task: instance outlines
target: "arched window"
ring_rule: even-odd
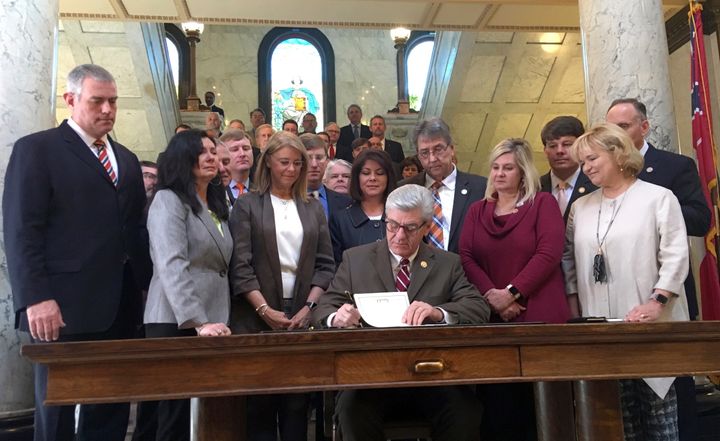
[[[429,72],[430,63],[434,46],[434,33],[426,32],[413,32],[408,42],[406,53],[406,63],[408,86],[408,92],[410,108],[420,111],[422,105],[424,92]]]
[[[283,28],[275,28],[268,33],[261,43],[258,54],[259,95],[258,100],[260,106],[268,116],[268,120],[277,130],[281,130],[283,120],[293,119],[300,125],[305,114],[312,113],[317,117],[319,129],[323,127],[326,122],[335,120],[335,99],[334,54],[331,46],[325,35],[315,29]]]
[[[186,108],[186,99],[190,90],[189,71],[190,67],[189,62],[189,45],[183,32],[176,24],[166,23],[165,28],[166,43],[168,51],[168,55],[172,70],[177,93],[179,108]],[[176,61],[172,61],[175,53],[177,56]]]
[[[169,63],[172,74],[173,80],[175,86],[176,98],[178,93],[179,79],[179,52],[176,45],[172,39],[166,37],[165,40]]]

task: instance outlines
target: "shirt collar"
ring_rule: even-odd
[[[454,191],[455,189],[457,178],[457,169],[454,165],[452,172],[442,181],[443,185],[449,189],[450,191]],[[430,188],[435,181],[430,175],[426,173],[425,176],[426,187]]]
[[[639,151],[643,158],[649,149],[649,145],[647,141],[645,139],[644,142],[643,146]]]
[[[580,166],[578,169],[565,181],[569,189],[574,189],[577,179],[580,173]],[[556,176],[551,169],[550,175],[551,181],[551,187],[553,190],[557,188],[559,184],[562,180]]]
[[[67,121],[69,126],[74,130],[87,146],[93,148],[93,145],[96,139],[88,134],[70,117]],[[100,138],[106,145],[110,147],[108,140],[107,133]]]
[[[394,270],[398,268],[402,259],[402,257],[396,254],[389,250],[390,255],[392,262],[392,267]],[[408,258],[409,262],[408,266],[411,267],[419,251],[419,245],[418,247],[412,255]]]

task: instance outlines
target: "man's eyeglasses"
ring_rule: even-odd
[[[389,219],[385,220],[386,225],[386,229],[391,232],[394,233],[401,229],[404,229],[406,234],[411,234],[417,231],[424,226],[426,222],[419,224],[407,224],[403,225]]]
[[[429,158],[431,153],[436,157],[437,157],[448,149],[449,145],[437,145],[431,149],[426,149],[420,150],[417,154],[419,158],[425,159]]]

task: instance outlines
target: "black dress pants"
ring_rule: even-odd
[[[253,395],[247,397],[247,441],[277,441],[277,433],[279,432],[281,441],[307,441],[309,393],[297,394]]]

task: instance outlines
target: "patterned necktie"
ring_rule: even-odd
[[[316,191],[311,191],[307,193],[313,198],[319,201],[320,199],[320,195],[319,191],[315,190]]]
[[[407,292],[410,282],[409,261],[407,258],[403,258],[400,263],[399,270],[396,277],[395,284],[397,291],[402,292]]]
[[[430,188],[432,191],[434,202],[432,223],[427,237],[429,243],[437,248],[444,249],[443,232],[443,227],[445,224],[445,219],[442,212],[442,206],[439,194],[439,188],[444,185],[441,181],[434,182]]]
[[[558,204],[560,208],[561,213],[564,215],[566,211],[568,204],[569,200],[568,195],[568,185],[566,181],[561,181],[558,185],[557,198]]]
[[[336,154],[335,144],[331,144],[329,147],[328,151],[328,155],[330,159],[334,159]]]
[[[360,133],[359,126],[355,125],[354,124],[353,129],[354,139],[356,139],[360,137]]]
[[[238,197],[246,192],[246,188],[244,184],[242,183],[237,183],[236,182],[235,187],[238,191]]]
[[[98,150],[98,158],[114,185],[117,187],[118,183],[117,175],[116,174],[109,159],[104,141],[100,139],[96,139],[93,144]]]

